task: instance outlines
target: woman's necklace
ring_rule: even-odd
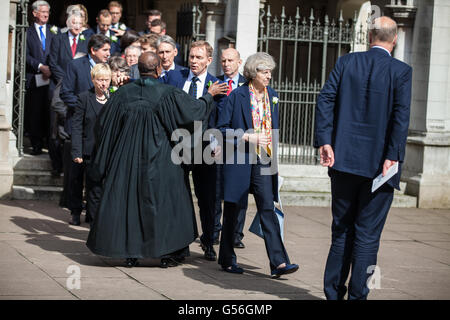
[[[104,94],[103,97],[104,98],[102,98],[97,95],[96,96],[97,101],[102,102],[107,100],[107,98]]]

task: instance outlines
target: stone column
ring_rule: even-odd
[[[450,63],[450,22],[448,18],[450,14],[450,2],[439,0],[422,0],[417,2],[417,15],[415,19],[411,57],[411,65],[413,69],[413,80],[410,125],[406,151],[406,157],[403,169],[402,180],[407,182],[406,193],[418,196],[418,206],[422,208],[450,208],[450,202]]]
[[[6,197],[11,193],[13,181],[13,170],[9,152],[9,140],[11,125],[7,118],[7,108],[11,109],[11,102],[7,88],[7,63],[2,63],[0,66],[0,198]],[[8,61],[9,30],[8,26],[10,21],[9,15],[10,11],[10,5],[9,1],[2,1],[0,4],[0,25],[4,27],[0,29],[0,61],[4,62]]]
[[[260,9],[260,0],[239,0],[238,5],[237,21],[236,42],[236,48],[240,53],[242,61],[244,66],[247,57],[257,52],[258,36],[259,17]]]
[[[209,72],[214,75],[220,75],[221,73],[220,54],[219,49],[218,40],[224,36],[224,26],[225,4],[224,0],[201,0],[202,4],[204,4],[206,8],[205,12],[206,16],[206,40],[214,49],[213,60],[211,64],[208,69]]]
[[[385,6],[387,12],[389,16],[393,18],[397,22],[398,30],[398,37],[396,46],[393,53],[394,57],[406,63],[411,64],[411,52],[413,36],[413,28],[417,7],[412,3],[414,2],[409,2],[405,5],[398,4],[396,0],[391,0],[391,4]]]

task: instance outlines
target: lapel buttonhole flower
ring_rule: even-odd
[[[124,31],[126,30],[126,28],[125,24],[120,24],[119,29],[120,29]]]
[[[273,97],[272,103],[275,105],[277,104],[279,100],[278,97]]]
[[[207,83],[207,88],[208,88],[213,84],[211,80]]]
[[[117,36],[113,35],[112,37],[111,35],[111,41],[115,42],[119,41],[118,40]]]
[[[58,30],[59,29],[55,26],[52,26],[50,29],[50,30],[53,34],[57,34]]]
[[[86,40],[84,35],[82,33],[79,38],[81,41],[85,41]]]

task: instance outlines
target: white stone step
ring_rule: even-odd
[[[59,201],[61,193],[62,193],[63,189],[62,187],[46,186],[27,186],[13,185],[12,199],[17,200],[42,200]]]

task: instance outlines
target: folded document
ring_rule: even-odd
[[[395,164],[388,169],[387,174],[383,177],[382,173],[376,177],[373,181],[372,188],[372,193],[375,191],[391,178],[398,172],[398,162],[395,163]]]

